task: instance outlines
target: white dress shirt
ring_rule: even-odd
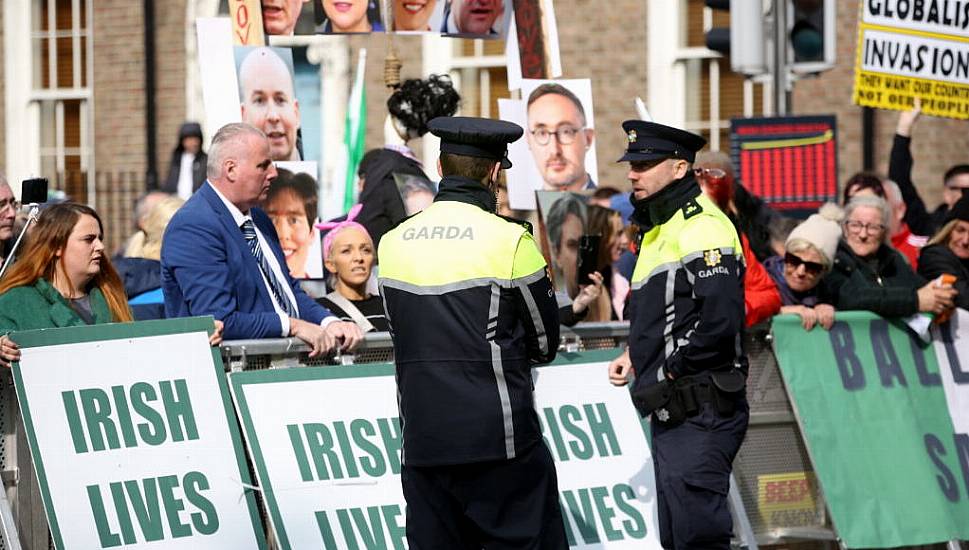
[[[280,284],[281,288],[293,305],[295,316],[299,317],[298,305],[291,288],[270,246],[254,221],[253,225],[262,253]],[[277,301],[264,274],[262,278],[267,292],[280,319],[282,337],[288,337],[290,332],[290,317]],[[216,187],[211,187],[229,211],[237,228],[241,232],[241,227],[246,220],[253,220],[249,214],[244,214],[221,193]]]

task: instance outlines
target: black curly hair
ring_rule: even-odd
[[[457,110],[460,100],[460,96],[455,89],[448,75],[431,75],[426,79],[407,79],[401,85],[390,97],[387,102],[388,109],[391,115],[402,123],[410,133],[414,134],[418,137],[422,136],[429,131],[427,123],[434,118],[441,116],[452,116]]]

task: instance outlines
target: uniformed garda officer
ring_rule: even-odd
[[[629,348],[608,366],[612,384],[626,385],[630,371],[634,369],[633,400],[642,415],[651,415],[652,445],[657,486],[660,539],[665,549],[728,549],[733,526],[726,501],[732,462],[745,435],[749,413],[744,393],[747,364],[742,345],[742,330],[744,321],[743,256],[738,235],[730,220],[701,192],[691,167],[695,154],[705,143],[703,137],[652,122],[628,121],[622,124],[628,139],[628,149],[620,161],[629,161],[636,223],[645,231],[632,281]]]
[[[530,367],[554,359],[559,338],[556,302],[544,260],[526,226],[497,217],[496,183],[500,169],[509,167],[507,144],[521,138],[523,128],[507,122],[473,118],[435,118],[428,124],[431,132],[442,139],[438,169],[443,177],[434,204],[384,235],[379,247],[380,285],[393,336],[403,443],[402,487],[407,504],[407,536],[411,550],[503,548],[566,549],[567,544],[559,506],[555,466],[543,441],[533,401]]]

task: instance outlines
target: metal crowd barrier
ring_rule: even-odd
[[[805,472],[807,479],[813,479],[813,471],[782,381],[769,341],[768,329],[759,329],[749,332],[747,345],[750,361],[748,393],[751,409],[750,427],[735,463],[732,507],[740,545],[750,548],[758,546],[803,541],[831,541],[831,547],[837,547],[835,533],[831,526],[817,483],[810,484],[816,506],[813,511],[780,517],[763,512],[760,505],[764,501],[760,480],[765,476]],[[392,343],[388,333],[370,333],[355,354],[308,359],[306,345],[295,339],[230,341],[223,344],[222,353],[227,369],[234,371],[319,365],[386,363],[393,361]],[[627,341],[629,327],[627,322],[582,323],[570,329],[563,327],[561,349],[572,352],[597,349],[621,349]],[[823,548],[828,544],[821,543],[814,546]]]
[[[770,343],[769,328],[755,328],[746,335],[750,369],[747,389],[751,412],[749,430],[734,465],[734,482],[731,488],[731,500],[739,546],[755,548],[761,545],[781,545],[785,548],[835,548],[839,545],[783,383]],[[0,466],[7,503],[0,497],[0,525],[4,536],[0,541],[0,550],[52,548],[44,510],[23,431],[10,371],[3,368],[0,378]],[[297,339],[248,340],[226,341],[220,348],[227,371],[234,371],[307,366],[388,363],[393,361],[392,343],[388,333],[370,333],[355,352],[310,359],[306,345]],[[563,328],[561,349],[572,352],[599,349],[623,348],[628,336],[628,323],[583,323],[570,329]],[[792,514],[772,514],[764,494],[762,480],[786,474],[803,477],[815,505],[813,510],[800,510]],[[6,540],[8,533],[19,533],[11,540]],[[959,547],[950,543],[949,550]]]

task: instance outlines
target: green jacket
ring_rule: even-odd
[[[82,326],[86,324],[71,307],[66,299],[45,279],[41,278],[33,285],[13,288],[0,295],[0,332],[76,326]],[[96,324],[108,323],[112,322],[112,316],[101,290],[94,286],[90,293],[91,308]]]
[[[855,255],[847,244],[842,240],[839,245],[833,268],[822,280],[821,294],[839,310],[867,310],[885,317],[902,317],[918,313],[918,301],[917,292],[926,282],[920,275],[916,274],[901,254],[886,244],[882,244],[876,252],[873,260],[869,262]]]

